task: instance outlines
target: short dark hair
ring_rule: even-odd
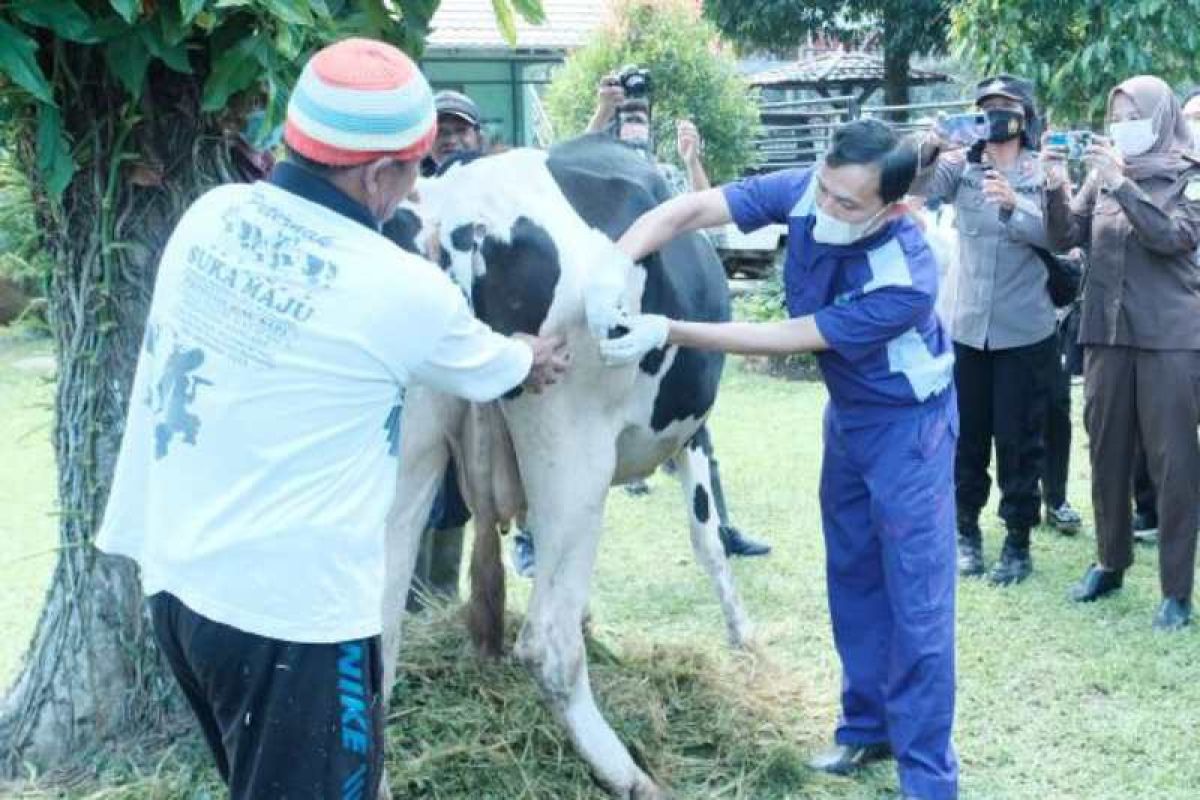
[[[825,155],[826,165],[835,168],[852,164],[861,165],[876,164],[880,171],[880,196],[886,204],[900,199],[907,193],[916,175],[918,163],[917,149],[911,140],[899,136],[892,127],[881,121],[873,119],[861,119],[844,124],[834,131],[830,148]]]
[[[1181,106],[1185,105],[1192,100],[1200,96],[1200,88],[1195,88],[1186,95],[1181,102]]]

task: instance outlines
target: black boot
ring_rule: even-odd
[[[1047,525],[1065,535],[1071,536],[1075,534],[1082,528],[1082,517],[1068,502],[1064,502],[1057,506],[1046,505],[1045,518]]]
[[[1158,526],[1157,513],[1153,511],[1136,511],[1132,521],[1133,537],[1137,543],[1149,545],[1156,545],[1158,541]]]
[[[1028,529],[1009,529],[1002,550],[1000,559],[989,574],[989,582],[998,586],[1008,586],[1023,582],[1032,572],[1032,561],[1030,553],[1029,534]]]
[[[1123,571],[1105,569],[1094,563],[1087,571],[1081,580],[1069,591],[1069,599],[1075,602],[1092,602],[1121,588],[1123,581]]]
[[[736,556],[747,557],[763,556],[771,553],[771,547],[764,543],[745,537],[736,527],[722,524],[719,528],[719,533],[726,557],[732,557]]]
[[[432,556],[434,538],[437,530],[430,528],[425,528],[422,533],[422,538],[414,566],[408,595],[406,599],[406,610],[411,613],[417,613],[423,610],[431,597],[430,578],[430,567]]]
[[[982,533],[976,520],[967,515],[960,514],[958,518],[958,570],[960,575],[964,577],[977,577],[984,575],[985,567],[982,546]]]
[[[427,528],[423,533],[421,545],[418,553],[406,606],[408,612],[415,613],[422,611],[430,601],[452,602],[458,599],[460,567],[464,534],[464,527],[440,529]]]
[[[432,550],[429,566],[429,589],[431,594],[438,599],[448,601],[456,601],[459,596],[459,581],[464,535],[464,526],[435,530],[432,541]]]
[[[1153,629],[1161,631],[1178,631],[1191,624],[1192,605],[1189,599],[1174,598],[1168,597],[1163,600],[1154,618]]]
[[[809,767],[820,772],[842,776],[850,775],[874,762],[892,758],[893,754],[888,742],[868,745],[836,745],[814,756],[808,763]]]

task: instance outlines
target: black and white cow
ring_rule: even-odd
[[[590,690],[582,631],[608,487],[646,477],[670,457],[676,458],[685,492],[694,552],[715,585],[733,644],[745,644],[750,631],[719,538],[707,459],[694,439],[714,403],[723,364],[722,355],[670,347],[649,353],[639,365],[621,368],[603,366],[585,314],[585,297],[597,286],[616,286],[627,308],[710,322],[729,318],[729,294],[721,264],[707,239],[695,233],[678,239],[636,267],[618,253],[613,242],[637,217],[668,197],[668,189],[655,169],[629,148],[604,136],[589,136],[563,143],[548,152],[518,149],[472,162],[420,187],[421,231],[393,224],[391,236],[436,257],[471,298],[476,314],[500,333],[559,334],[567,339],[574,362],[562,381],[540,394],[520,393],[492,404],[474,405],[415,386],[406,400],[398,494],[389,523],[388,588],[385,599],[385,680],[393,680],[400,635],[400,618],[425,521],[448,459],[453,452],[476,524],[469,619],[475,639],[485,651],[498,649],[503,606],[503,581],[498,530],[514,518],[526,520],[538,553],[529,608],[516,648],[577,748],[603,785],[619,797],[658,797],[659,789],[631,758],[597,708]]]

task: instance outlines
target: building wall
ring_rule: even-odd
[[[541,95],[554,67],[562,62],[554,59],[521,59],[515,58],[430,55],[422,61],[422,69],[435,90],[450,89],[467,94],[479,105],[485,130],[491,141],[511,146],[525,146],[534,144],[536,122],[531,94]]]

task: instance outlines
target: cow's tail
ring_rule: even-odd
[[[466,622],[473,644],[480,655],[490,658],[499,658],[503,652],[504,628],[504,615],[506,595],[505,576],[501,555],[501,544],[499,527],[494,517],[476,515],[474,522],[475,535],[470,570],[470,597],[466,612]]]

